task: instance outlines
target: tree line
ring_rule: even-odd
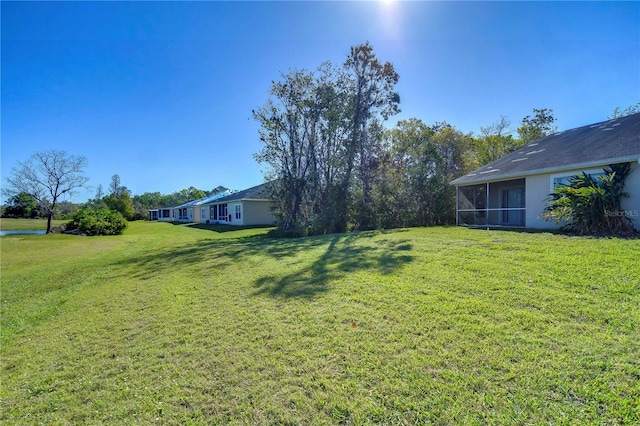
[[[382,228],[447,224],[455,221],[455,189],[449,185],[450,181],[482,165],[499,158],[531,141],[545,136],[555,131],[553,111],[546,108],[533,110],[533,115],[524,117],[514,138],[509,118],[502,117],[494,124],[482,128],[479,137],[464,133],[444,121],[429,125],[416,118],[400,121],[392,129],[385,129],[383,122],[400,111],[400,96],[394,88],[400,77],[391,63],[380,61],[369,42],[352,47],[343,66],[335,66],[326,61],[315,70],[292,70],[273,82],[266,103],[252,112],[259,125],[259,136],[263,146],[255,155],[256,162],[267,166],[266,179],[270,181],[279,235],[307,235]]]

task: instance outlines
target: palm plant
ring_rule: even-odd
[[[629,235],[635,233],[632,222],[623,212],[621,205],[622,200],[628,197],[628,193],[624,192],[625,181],[631,170],[630,163],[612,164],[604,169],[604,175],[594,176],[584,173],[569,177],[569,184],[560,184],[554,188],[547,201],[547,206],[542,217],[548,220],[553,220],[557,223],[563,223],[562,229],[584,235]]]

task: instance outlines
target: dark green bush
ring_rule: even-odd
[[[118,212],[106,209],[100,209],[96,210],[88,209],[82,209],[76,213],[71,221],[67,225],[67,230],[78,230],[87,235],[121,235],[128,225],[127,220]]]

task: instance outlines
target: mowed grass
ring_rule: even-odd
[[[0,230],[46,230],[47,224],[47,219],[22,219],[4,218],[0,218]],[[62,225],[70,221],[68,220],[62,220],[52,219],[52,227]]]
[[[231,230],[135,221],[121,237],[80,237],[64,235],[2,237],[2,368],[0,420],[7,424],[509,424],[637,424],[640,420],[640,245],[638,240],[576,238],[550,234],[489,231],[458,228],[426,228],[276,240],[265,238],[266,229]]]

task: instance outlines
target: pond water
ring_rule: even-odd
[[[1,231],[0,232],[0,236],[13,235],[42,235],[46,234],[46,230],[3,230]]]

